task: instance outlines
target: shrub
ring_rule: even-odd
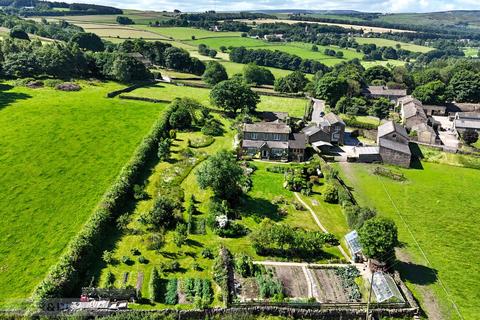
[[[218,256],[214,263],[213,270],[213,279],[218,285],[221,289],[222,295],[222,300],[224,304],[228,306],[232,299],[231,293],[233,289],[230,285],[233,275],[233,260],[231,254],[229,250],[222,246]]]
[[[144,189],[145,187],[141,185],[135,184],[134,187],[134,198],[137,200],[144,200],[148,198],[148,194]]]
[[[146,264],[148,263],[148,259],[147,259],[142,255],[141,254],[138,258],[138,262],[142,264]]]
[[[283,295],[283,286],[280,280],[274,277],[272,271],[266,272],[264,269],[256,275],[256,280],[259,287],[260,297],[264,299],[267,298],[281,298]]]
[[[63,82],[62,80],[54,79],[48,79],[43,81],[45,86],[48,87],[54,88],[58,85],[62,84]]]
[[[169,279],[167,284],[165,296],[165,304],[173,305],[177,304],[178,300],[178,296],[177,291],[178,287],[178,283],[177,279],[173,278],[174,279]]]
[[[223,133],[222,125],[216,120],[212,118],[213,119],[207,119],[204,126],[202,127],[201,131],[204,135],[211,136],[221,136]]]
[[[158,302],[160,301],[161,289],[161,279],[158,272],[157,268],[154,267],[152,270],[149,284],[149,288],[150,300],[153,302]]]
[[[164,233],[156,232],[154,233],[152,233],[147,239],[147,248],[150,250],[160,250],[165,244],[165,238],[163,234]]]
[[[103,261],[107,264],[114,264],[116,263],[116,259],[114,257],[114,253],[111,251],[105,250],[103,253],[102,257]]]
[[[325,188],[323,194],[323,198],[325,202],[332,203],[338,203],[338,192],[336,187],[332,184],[328,184]]]
[[[210,248],[206,248],[202,250],[201,255],[203,258],[212,259],[214,258],[213,253]]]
[[[141,254],[140,250],[137,248],[132,248],[130,251],[132,255],[136,256]]]
[[[195,271],[200,271],[201,269],[201,268],[199,264],[195,262],[195,263],[192,264],[192,269]]]
[[[115,278],[114,274],[110,271],[107,271],[104,283],[103,282],[103,287],[106,288],[113,288],[114,286]]]
[[[245,254],[242,253],[235,256],[235,270],[243,277],[249,277],[254,276],[256,270],[255,266],[251,257]]]
[[[121,261],[123,263],[127,265],[129,265],[133,263],[133,262],[130,258],[129,256],[122,256]]]
[[[58,90],[65,91],[80,91],[81,89],[81,88],[78,84],[66,82],[65,83],[59,84],[54,87]]]

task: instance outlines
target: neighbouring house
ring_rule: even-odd
[[[427,117],[422,107],[421,102],[415,99],[407,103],[402,103],[400,111],[402,122],[407,129],[410,130],[415,126],[427,122]]]
[[[396,165],[409,168],[411,160],[411,152],[409,146],[409,137],[404,127],[392,121],[388,121],[378,127],[377,139],[377,143],[379,147],[379,151],[381,158],[384,163]]]
[[[287,124],[277,121],[272,122],[264,122],[249,124],[244,124],[242,130],[243,135],[242,148],[243,154],[246,155],[263,159],[279,160],[286,161],[290,160],[297,161],[304,161],[304,157],[306,145],[306,139],[303,133],[292,133],[290,128]]]
[[[407,90],[405,89],[391,89],[386,86],[368,86],[363,92],[364,95],[369,98],[379,98],[381,97],[389,99],[390,101],[397,102],[398,99],[403,97],[407,95]]]
[[[463,135],[464,132],[469,129],[475,131],[480,132],[480,113],[476,112],[457,112],[454,117],[453,122],[453,126],[459,136]]]
[[[317,142],[325,142],[329,144],[344,145],[344,140],[345,128],[346,126],[344,122],[340,117],[333,113],[329,113],[321,117],[320,117],[314,121],[307,127],[302,130],[302,133],[304,133],[309,144],[313,144]]]
[[[422,143],[431,144],[437,144],[437,134],[433,128],[426,123],[419,123],[411,128],[411,136],[417,141]]]

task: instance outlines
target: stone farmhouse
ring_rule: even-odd
[[[334,145],[344,145],[344,140],[345,128],[346,126],[344,122],[340,117],[333,113],[329,113],[321,117],[320,117],[314,122],[313,122],[307,127],[302,130],[302,133],[305,134],[308,143],[313,145],[318,142],[323,142],[327,144]]]
[[[379,148],[379,152],[383,162],[387,164],[391,164],[407,168],[410,167],[411,157],[411,152],[409,146],[409,137],[404,127],[392,121],[388,121],[378,127],[377,142]]]
[[[381,97],[389,99],[390,101],[397,102],[398,99],[403,97],[407,95],[407,90],[405,89],[391,89],[386,86],[368,86],[363,92],[364,95],[369,98],[381,98]]]
[[[418,100],[410,96],[401,97],[397,102],[397,108],[400,107],[400,113],[403,124],[408,131],[416,133],[411,137],[419,142],[429,144],[437,144],[437,134],[433,127],[429,124],[433,122],[431,115],[436,114],[441,114],[445,112],[445,107],[437,106],[429,106],[428,108],[424,108],[423,104]],[[427,115],[426,110],[427,110],[429,115]]]
[[[242,130],[243,137],[242,146],[242,154],[263,159],[285,161],[304,161],[306,144],[306,139],[304,133],[293,133],[290,127],[286,124],[279,121],[273,122],[264,122],[248,124],[244,124]]]

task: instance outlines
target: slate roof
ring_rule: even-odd
[[[289,148],[296,149],[305,149],[306,147],[306,139],[305,134],[301,133],[294,133],[289,141]]]
[[[388,140],[389,139],[380,138],[379,141],[379,145],[381,148],[385,148],[399,152],[403,153],[407,155],[411,155],[411,152],[409,147],[408,144],[405,144],[394,141]]]
[[[456,114],[456,118],[460,119],[464,119],[464,120],[468,119],[475,120],[480,120],[480,113],[474,112],[457,112]]]
[[[338,123],[345,125],[344,121],[337,115],[331,112],[324,116],[324,119],[331,125]]]
[[[306,136],[311,136],[322,130],[321,127],[315,125],[311,125],[311,126],[303,128],[302,131]]]
[[[420,101],[412,96],[410,95],[406,96],[405,96],[398,99],[397,102],[400,104],[406,104],[412,102],[414,102],[419,105],[422,105],[421,101]]]
[[[480,119],[478,120],[468,120],[456,119],[455,118],[454,123],[455,128],[459,128],[472,129],[480,130]]]
[[[378,127],[378,137],[380,138],[393,132],[395,132],[398,134],[403,136],[408,139],[408,135],[405,128],[401,125],[393,121],[388,121]]]
[[[372,95],[395,96],[402,97],[407,95],[407,90],[405,89],[390,89],[385,86],[369,86],[366,91]]]
[[[407,119],[417,115],[421,117],[426,119],[426,115],[422,108],[422,104],[417,104],[414,100],[410,102],[402,105],[403,114],[406,120]]]
[[[415,132],[419,133],[427,131],[433,134],[435,134],[435,132],[433,128],[425,123],[421,123],[417,125],[412,127],[412,131],[417,131]]]
[[[260,122],[262,123],[244,124],[244,131],[247,132],[251,132],[272,133],[290,133],[291,131],[290,127],[287,125],[283,123],[273,122]]]

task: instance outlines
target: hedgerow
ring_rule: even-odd
[[[134,185],[139,183],[142,176],[141,174],[146,167],[149,159],[156,156],[157,148],[159,140],[167,136],[170,128],[168,121],[171,112],[168,108],[159,118],[137,148],[133,156],[122,169],[116,180],[104,195],[89,219],[64,251],[59,260],[49,271],[47,275],[35,289],[32,296],[35,308],[48,298],[70,296],[79,286],[81,280],[91,267],[92,262],[99,258],[102,252],[101,244],[108,228],[110,228],[114,219],[121,215],[128,202],[133,200],[134,190]]]

